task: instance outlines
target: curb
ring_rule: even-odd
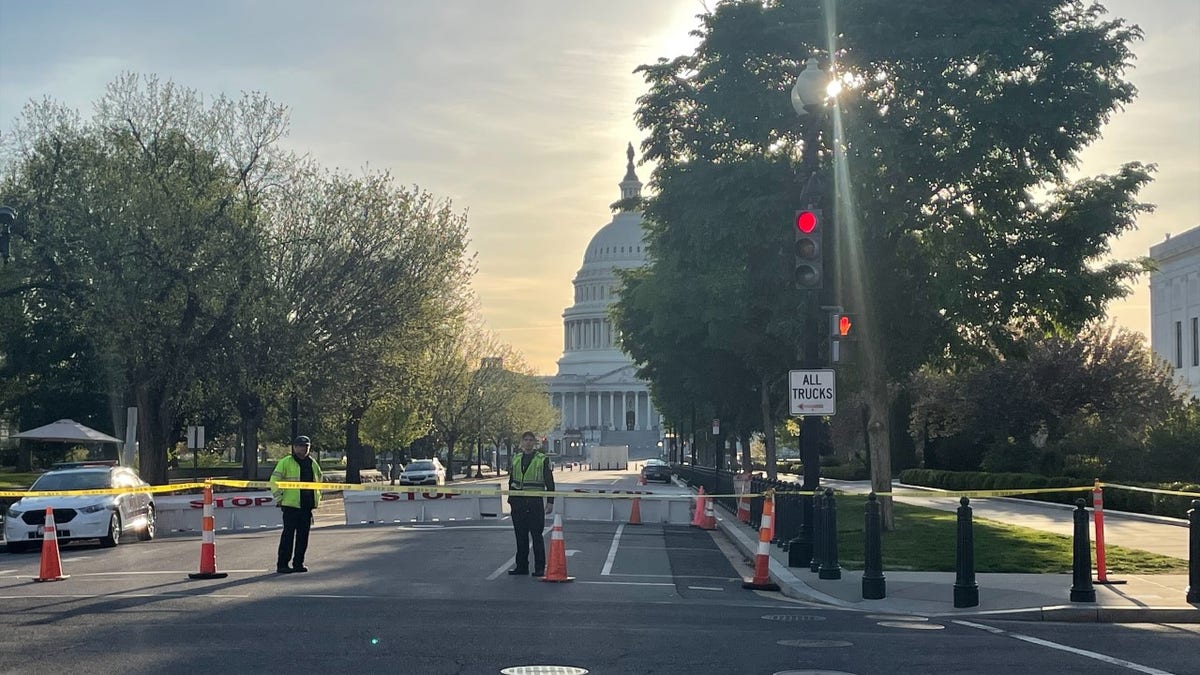
[[[1044,621],[1080,623],[1200,623],[1200,604],[1191,608],[1179,607],[1119,607],[1068,605],[1050,605],[1046,606],[999,610],[942,612],[920,615],[932,618],[982,619],[1016,621]],[[772,581],[778,585],[783,596],[798,600],[826,605],[833,609],[867,612],[892,611],[880,606],[867,607],[825,594],[814,589],[796,575],[784,564],[770,556],[768,573]],[[744,556],[752,558],[757,554],[757,542],[752,542],[746,533],[741,530],[741,523],[720,515],[717,519],[718,528],[730,538]],[[909,611],[894,610],[898,613],[914,613]]]
[[[1076,623],[1183,623],[1191,624],[1200,623],[1200,608],[1160,607],[1090,607],[1063,605],[1054,605],[1035,608],[987,611],[970,614],[939,614],[931,616],[1016,621],[1046,621]]]

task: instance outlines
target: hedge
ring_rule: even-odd
[[[1049,477],[1036,474],[1014,473],[961,472],[927,469],[906,469],[900,473],[900,479],[904,484],[958,491],[1025,489],[1092,486],[1093,481],[1063,476]],[[1168,495],[1140,492],[1111,487],[1104,490],[1104,507],[1111,510],[1185,518],[1193,497],[1178,495]],[[1091,505],[1092,491],[1078,492],[1044,493],[1014,496],[1023,499],[1071,504],[1082,497]],[[1139,483],[1129,482],[1130,486],[1200,493],[1200,485],[1185,483]]]

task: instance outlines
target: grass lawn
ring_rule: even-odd
[[[1070,573],[1072,569],[1072,539],[1068,537],[974,517],[973,523],[975,571],[979,573]],[[896,530],[883,533],[883,569],[954,572],[957,526],[955,513],[899,503],[894,503]],[[862,569],[865,495],[838,495],[839,562],[849,569]],[[1188,573],[1187,560],[1109,545],[1105,547],[1107,568],[1110,573],[1137,574]],[[1092,563],[1095,558],[1093,541]]]
[[[0,489],[8,490],[17,489],[27,489],[37,477],[41,475],[41,472],[18,473],[8,468],[0,469]]]

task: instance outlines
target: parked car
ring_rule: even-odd
[[[444,485],[446,477],[445,468],[437,458],[431,459],[416,459],[409,463],[400,474],[399,483],[403,485]]]
[[[155,509],[153,496],[145,491],[102,495],[23,497],[8,507],[4,521],[4,534],[8,550],[15,553],[41,545],[46,507],[53,508],[57,539],[61,542],[96,539],[105,547],[118,546],[123,533],[134,532],[139,540],[148,541],[155,537]],[[38,477],[31,487],[30,491],[61,491],[143,487],[148,485],[131,469],[108,462],[78,462],[60,464]]]
[[[670,483],[672,473],[670,465],[666,462],[656,459],[650,459],[645,462],[641,471],[641,475],[643,480],[648,483],[652,480],[657,480],[666,483]]]

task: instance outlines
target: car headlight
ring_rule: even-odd
[[[100,503],[83,507],[78,510],[84,513],[94,513],[102,511],[111,507],[108,503]]]
[[[20,516],[24,511],[17,509],[15,505],[11,505],[6,512],[6,518],[16,518]]]

